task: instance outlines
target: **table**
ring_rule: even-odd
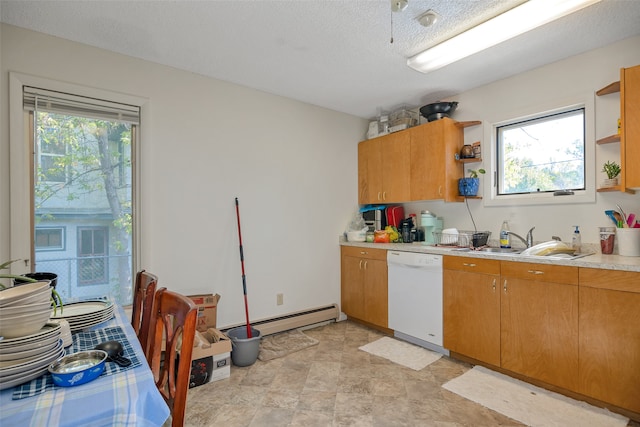
[[[115,374],[101,377],[91,382],[75,387],[58,387],[38,395],[17,400],[12,400],[13,388],[0,391],[0,427],[49,426],[160,426],[168,419],[170,412],[166,403],[156,387],[153,376],[136,335],[122,307],[118,306],[115,311],[115,318],[91,328],[98,329],[114,326],[122,327],[136,354],[142,362],[140,366]]]

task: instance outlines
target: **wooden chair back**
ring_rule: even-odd
[[[158,280],[156,276],[144,270],[140,270],[136,275],[133,297],[133,310],[131,322],[145,354],[148,357],[149,340],[151,333],[150,329],[153,310],[154,299],[156,291]]]
[[[152,322],[153,338],[150,342],[150,355],[149,364],[154,375],[157,387],[170,408],[172,417],[172,426],[183,426],[186,402],[190,379],[191,357],[196,330],[197,316],[197,307],[189,298],[163,288],[156,292]],[[176,363],[178,353],[180,358],[180,363]],[[163,349],[163,337],[166,343]],[[164,350],[164,358],[162,354]]]

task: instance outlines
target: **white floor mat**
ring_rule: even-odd
[[[383,337],[373,342],[360,347],[359,349],[374,355],[382,357],[396,363],[412,369],[418,371],[439,359],[442,355],[415,345],[389,337]]]
[[[567,397],[529,384],[479,366],[475,367],[464,374],[444,384],[443,388],[532,427],[585,427],[625,427],[629,420],[621,415]]]

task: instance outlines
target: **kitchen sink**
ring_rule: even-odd
[[[518,256],[542,259],[561,259],[570,260],[582,258],[594,254],[592,253],[550,253],[546,255],[522,254],[523,249],[515,248],[486,247],[479,249],[461,248],[456,250],[463,252],[472,252],[489,253],[497,255],[503,255]]]
[[[523,251],[521,249],[511,248],[501,248],[491,247],[481,248],[480,251],[483,252],[499,253],[504,254],[518,254]]]

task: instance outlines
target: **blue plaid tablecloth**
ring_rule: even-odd
[[[123,346],[124,353],[123,356],[131,360],[132,364],[127,367],[123,367],[113,362],[107,361],[103,372],[101,376],[111,375],[125,370],[134,368],[141,365],[141,363],[134,351],[123,329],[118,326],[73,334],[72,339],[72,344],[66,349],[65,354],[71,354],[81,351],[94,349],[100,343],[113,340],[119,341]],[[46,374],[27,383],[15,387],[12,398],[15,400],[33,396],[58,387],[54,383],[51,375],[47,372]]]
[[[110,371],[91,382],[73,387],[59,387],[46,383],[46,379],[40,384],[29,384],[0,391],[0,426],[48,426],[161,426],[169,415],[169,409],[156,387],[154,380],[139,342],[122,307],[115,309],[115,317],[109,321],[96,326],[90,331],[74,334],[72,348],[79,349],[93,348],[100,342],[116,339],[122,342],[125,347],[125,357],[132,359],[132,366],[124,369],[108,361],[105,369]]]

